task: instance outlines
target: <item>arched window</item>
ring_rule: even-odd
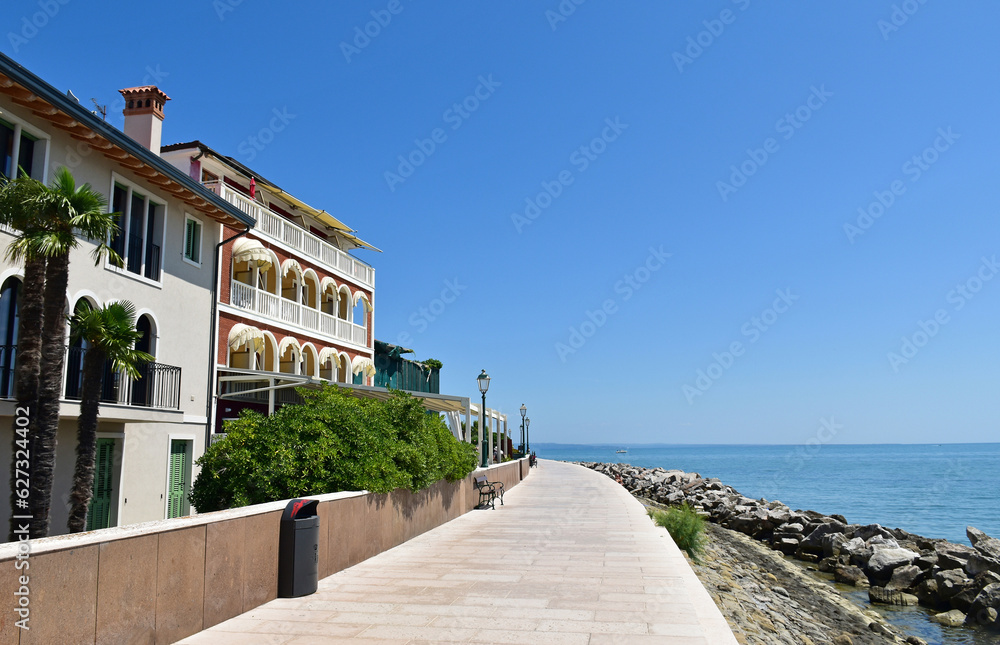
[[[21,280],[13,276],[6,279],[0,289],[0,397],[10,398],[14,395],[15,367],[16,348],[18,339],[19,323],[19,303],[21,292]]]
[[[132,405],[145,406],[150,402],[153,389],[153,378],[150,370],[151,366],[147,363],[143,363],[138,366],[140,377],[132,383]],[[153,322],[149,315],[141,315],[136,324],[136,329],[141,335],[135,344],[135,349],[155,356],[155,335]]]

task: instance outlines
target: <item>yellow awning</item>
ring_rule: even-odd
[[[232,350],[236,350],[245,345],[252,347],[256,351],[262,351],[264,347],[265,338],[262,331],[257,328],[239,323],[237,323],[231,330],[228,338],[229,346]]]
[[[259,241],[243,237],[239,239],[234,243],[233,250],[233,262],[254,261],[261,271],[267,271],[272,265],[271,255]]]

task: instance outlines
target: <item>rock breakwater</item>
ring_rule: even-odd
[[[871,603],[907,605],[920,604],[937,612],[934,619],[945,624],[1000,630],[1000,541],[972,527],[966,529],[972,547],[916,535],[897,528],[886,528],[876,524],[852,524],[842,515],[827,515],[809,510],[793,510],[781,502],[749,498],[719,480],[677,470],[649,469],[627,465],[585,462],[580,464],[602,473],[615,480],[636,496],[666,505],[688,504],[719,526],[741,533],[781,553],[814,565],[818,570],[833,574],[837,581],[868,589]]]

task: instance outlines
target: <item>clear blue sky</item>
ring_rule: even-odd
[[[768,3],[756,0],[674,3],[561,2],[516,3],[310,2],[279,6],[253,0],[146,5],[50,1],[50,17],[37,17],[45,3],[8,1],[2,50],[57,87],[112,105],[109,121],[121,125],[117,88],[153,82],[173,98],[166,108],[164,143],[198,139],[241,160],[299,197],[340,217],[385,253],[358,253],[377,269],[376,335],[443,361],[442,391],[478,398],[475,377],[483,367],[494,377],[487,401],[515,418],[521,402],[528,405],[533,441],[731,443],[998,441],[1000,402],[1000,276],[992,258],[1000,258],[1000,44],[995,35],[1000,9],[995,2],[908,2]],[[281,132],[266,132],[276,112],[286,115]],[[422,164],[400,169],[400,154]],[[880,217],[859,221],[859,207]]]

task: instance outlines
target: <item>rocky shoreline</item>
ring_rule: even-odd
[[[873,611],[861,609],[828,586],[784,559],[786,554],[835,577],[836,581],[867,589],[871,603],[897,605],[921,604],[935,612],[932,621],[1000,631],[1000,541],[969,526],[970,547],[880,526],[851,524],[842,516],[795,510],[780,502],[749,499],[717,479],[702,478],[699,474],[659,468],[649,469],[622,464],[580,463],[617,481],[637,497],[662,505],[690,504],[716,526],[709,525],[712,542],[697,570],[743,643],[922,643],[918,637],[902,635]]]

